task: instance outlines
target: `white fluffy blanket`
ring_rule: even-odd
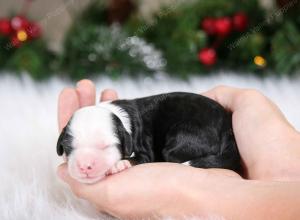
[[[0,220],[7,220],[68,220],[78,220],[105,219],[101,216],[88,204],[75,198],[68,189],[56,176],[56,167],[62,160],[56,156],[56,141],[58,136],[56,111],[58,94],[63,87],[73,85],[68,81],[55,78],[45,82],[33,82],[28,76],[17,78],[3,72],[0,76]],[[201,92],[219,84],[231,85],[241,87],[251,87],[260,90],[277,103],[288,119],[296,128],[300,130],[300,119],[299,115],[300,105],[300,77],[290,78],[269,78],[261,79],[244,75],[238,75],[221,73],[210,77],[193,77],[186,81],[182,81],[162,76],[157,76],[153,78],[143,78],[136,80],[125,78],[115,81],[105,78],[95,80],[98,90],[109,87],[117,90],[122,98],[129,98],[172,91],[182,91]]]

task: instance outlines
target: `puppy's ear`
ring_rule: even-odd
[[[57,154],[60,156],[62,156],[64,152],[63,142],[65,138],[66,132],[66,126],[62,131],[59,137],[57,144],[56,151],[57,149]]]
[[[133,151],[133,144],[131,135],[125,130],[125,127],[123,130],[122,141],[121,139],[122,143],[124,152],[124,156],[129,158],[131,155]]]
[[[120,140],[120,149],[123,155],[123,157],[127,158],[128,157],[132,154],[133,148],[133,144],[131,135],[127,132],[123,125],[121,121],[117,116],[113,115],[113,119],[115,126],[116,132]]]

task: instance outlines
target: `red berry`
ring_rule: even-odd
[[[215,64],[216,62],[217,57],[215,49],[211,48],[204,48],[199,52],[198,57],[199,61],[203,64],[207,66],[211,66]]]
[[[10,23],[10,21],[9,20],[4,18],[5,19],[0,19],[0,34],[7,35],[11,34],[12,33],[12,29]]]
[[[29,22],[25,17],[21,16],[16,16],[12,18],[11,21],[11,27],[16,31],[20,30],[21,29],[25,30],[26,29],[27,29],[29,25]]]
[[[214,35],[216,33],[215,20],[214,18],[206,18],[202,21],[201,25],[202,29],[209,35]]]
[[[230,18],[228,17],[223,17],[219,18],[215,21],[216,33],[221,36],[225,37],[226,36],[231,33],[232,27],[232,22]]]
[[[233,16],[233,25],[234,29],[241,32],[245,31],[246,27],[247,29],[248,23],[248,17],[245,13],[241,12],[238,13]]]
[[[26,31],[30,38],[37,38],[41,36],[41,29],[39,25],[35,23],[30,23],[27,29],[26,30]]]

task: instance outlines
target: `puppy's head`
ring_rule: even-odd
[[[67,125],[63,130],[58,140],[57,147],[57,152],[59,156],[63,155],[67,158],[69,174],[75,179],[84,183],[93,183],[103,178],[108,170],[123,157],[131,154],[132,147],[130,131],[124,127],[124,120],[122,120],[121,116],[107,108],[99,106],[89,106],[81,109],[75,112]]]

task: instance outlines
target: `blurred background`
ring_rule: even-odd
[[[12,219],[33,220],[45,219],[74,220],[106,219],[89,205],[75,198],[56,176],[56,168],[63,160],[56,155],[56,142],[58,137],[57,120],[57,101],[60,91],[66,87],[74,87],[77,80],[84,78],[92,79],[96,85],[98,94],[105,88],[114,88],[119,94],[120,98],[131,98],[173,91],[183,91],[199,93],[221,84],[246,88],[254,88],[262,92],[276,103],[296,129],[300,130],[299,103],[300,89],[300,0],[99,0],[0,0],[0,196],[0,219],[8,220]]]
[[[202,75],[214,73],[218,70],[235,70],[263,76],[274,75],[295,74],[300,67],[300,30],[299,0],[229,0],[204,1],[162,0],[149,1],[143,0],[57,0],[50,1],[42,0],[17,0],[5,1],[1,0],[0,39],[1,46],[0,55],[0,69],[18,72],[25,71],[35,79],[44,79],[54,75],[62,76],[77,80],[83,77],[103,75],[108,75],[114,78],[124,75],[131,75],[165,73],[180,78],[185,78],[191,75]]]

